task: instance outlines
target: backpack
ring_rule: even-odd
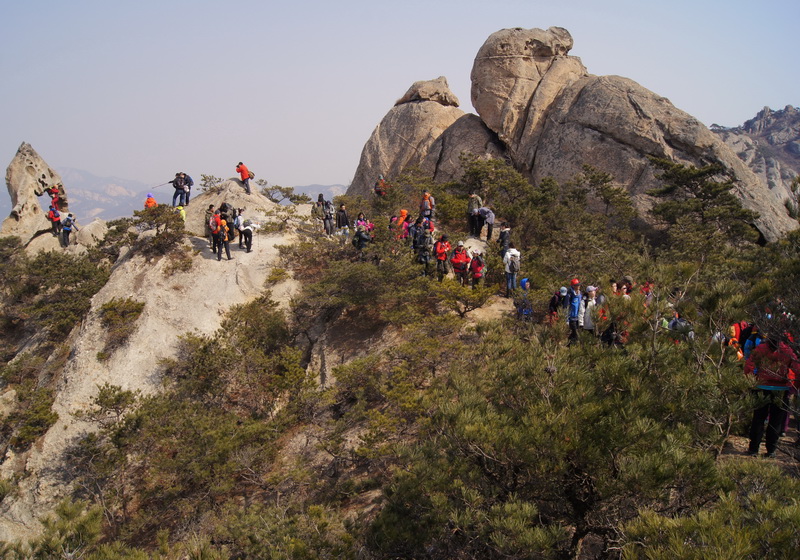
[[[511,273],[515,273],[519,272],[520,268],[520,261],[518,256],[516,255],[512,255],[509,262],[509,270]]]
[[[211,233],[216,233],[218,228],[217,225],[214,214],[209,218],[208,225],[209,229],[213,232]]]
[[[73,219],[69,217],[67,217],[64,221],[63,223],[63,227],[66,228],[71,228],[71,227],[73,224]]]
[[[243,223],[243,227],[246,228],[250,227],[252,225],[252,221],[249,219],[245,219]]]
[[[255,176],[254,172],[248,170],[249,179],[251,179],[251,180],[255,178]]]
[[[60,214],[58,210],[54,209],[53,210],[53,221],[59,221],[60,219]]]

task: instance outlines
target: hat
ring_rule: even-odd
[[[445,235],[442,235],[441,239],[446,241],[447,240],[449,239],[448,235],[444,234]]]
[[[562,286],[559,290],[559,294],[562,296],[566,296],[568,291],[567,288]]]
[[[630,284],[633,284],[633,280],[632,276],[628,275],[624,275],[626,276],[623,276],[623,282]]]
[[[151,193],[147,193],[147,197],[152,198],[153,196],[153,194]]]
[[[462,247],[464,246],[464,242],[463,241],[459,241],[457,245],[458,247]]]
[[[587,293],[588,292],[593,292],[597,290],[598,289],[594,286],[591,285],[586,288]]]
[[[575,278],[571,281],[571,285],[574,286],[580,285],[580,283],[579,279]]]

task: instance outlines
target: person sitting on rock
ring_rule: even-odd
[[[147,193],[147,197],[145,201],[144,206],[145,209],[152,208],[156,207],[158,205],[152,193]]]

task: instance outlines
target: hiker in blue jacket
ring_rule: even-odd
[[[570,333],[569,332],[568,347],[578,340],[578,333],[580,313],[580,309],[582,298],[579,279],[573,278],[571,285],[567,292],[563,305],[566,310],[567,319]]]

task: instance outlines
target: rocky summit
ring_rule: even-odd
[[[746,208],[760,214],[755,224],[765,239],[772,242],[798,226],[785,207],[786,190],[770,187],[770,173],[754,172],[729,145],[695,118],[674,106],[670,101],[624,77],[591,75],[577,57],[568,55],[574,41],[567,29],[552,27],[546,30],[514,28],[494,32],[479,50],[473,65],[471,98],[478,115],[467,115],[442,101],[452,97],[443,78],[412,87],[412,91],[425,91],[425,95],[407,93],[379,124],[364,147],[360,164],[347,193],[367,195],[379,174],[390,180],[403,169],[415,165],[433,174],[437,181],[455,180],[462,172],[458,158],[463,152],[481,158],[506,158],[533,183],[549,176],[562,183],[571,180],[587,164],[613,175],[616,184],[629,191],[638,210],[646,210],[653,204],[646,192],[657,185],[656,171],[647,156],[670,159],[679,163],[697,166],[720,164],[736,179],[736,193]],[[772,172],[785,177],[793,172],[783,170]],[[759,130],[766,131],[771,126],[761,122]]]
[[[775,111],[766,106],[752,119],[737,127],[724,127],[712,124],[711,130],[721,138],[769,189],[772,196],[781,202],[794,199],[796,195],[792,191],[791,184],[800,171],[800,109],[788,104],[784,109]]]

